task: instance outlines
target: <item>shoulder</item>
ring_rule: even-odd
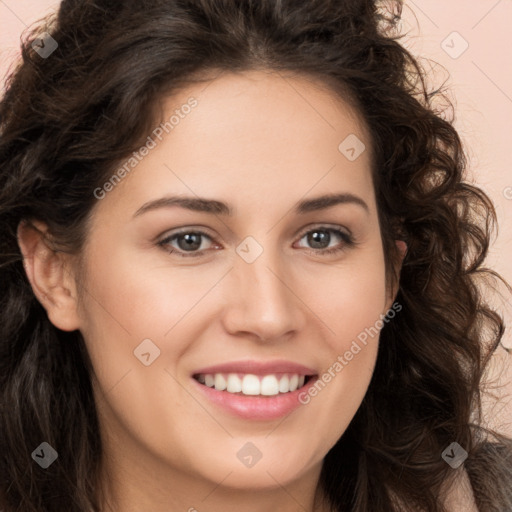
[[[456,470],[456,476],[450,483],[449,487],[446,488],[440,497],[440,500],[449,512],[479,512],[476,503],[470,479],[463,465]]]
[[[465,469],[461,465],[451,476],[451,478],[445,482],[438,498],[438,504],[443,506],[443,510],[451,512],[480,512],[476,504],[470,479]],[[404,512],[425,512],[425,509],[416,507],[413,509],[410,504],[405,501],[394,493],[390,493],[391,500],[397,511]]]
[[[500,442],[482,442],[477,445],[464,463],[465,472],[469,480],[476,503],[487,503],[496,506],[495,510],[512,511],[512,439],[499,435]]]

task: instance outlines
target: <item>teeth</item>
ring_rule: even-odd
[[[243,378],[241,385],[242,389],[242,393],[246,395],[260,395],[260,383],[259,379],[256,375],[246,374]]]
[[[285,375],[280,379],[279,384],[279,392],[283,393],[288,392],[289,392],[289,379],[287,375]]]
[[[261,394],[268,396],[277,395],[279,392],[279,384],[276,376],[272,375],[268,375],[263,378],[261,382]]]
[[[245,395],[252,396],[262,395],[265,396],[274,396],[280,393],[286,393],[294,391],[304,385],[306,376],[297,374],[284,374],[279,377],[273,374],[262,376],[251,374],[244,375],[232,373],[226,375],[218,373],[216,374],[198,374],[197,380],[209,387],[214,388],[219,391],[226,391],[230,393],[241,393]]]
[[[221,374],[215,374],[215,378],[214,383],[215,389],[218,390],[222,391],[226,389],[227,388],[227,384],[225,379],[223,375]]]
[[[241,392],[242,390],[242,383],[238,376],[235,374],[230,374],[228,375],[227,386],[227,391],[233,393]]]

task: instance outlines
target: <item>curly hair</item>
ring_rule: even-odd
[[[469,453],[464,464],[480,511],[512,511],[512,439],[483,426],[481,399],[484,372],[505,331],[502,318],[483,298],[489,279],[502,277],[483,266],[496,220],[493,204],[484,192],[465,178],[466,160],[460,139],[451,120],[436,110],[434,101],[445,96],[442,88],[429,91],[423,66],[401,44],[396,28],[403,7],[399,0],[382,5],[372,0],[63,0],[58,13],[42,20],[22,41],[22,58],[8,77],[6,91],[0,105],[0,427],[0,509],[4,512],[99,511],[98,470],[102,447],[90,378],[91,364],[80,332],[63,332],[52,325],[28,282],[16,236],[19,222],[37,219],[47,224],[54,241],[61,249],[78,254],[87,237],[87,222],[97,201],[93,192],[140,143],[155,124],[156,102],[190,82],[208,79],[212,72],[260,69],[296,72],[314,77],[355,106],[369,128],[372,145],[372,166],[388,279],[400,280],[397,298],[403,311],[382,330],[376,366],[366,395],[350,425],[324,459],[320,481],[333,509],[353,512],[418,510],[433,512],[447,511],[439,496],[457,474],[441,458],[442,451],[455,440]],[[38,472],[29,455],[42,439],[59,448],[59,464]],[[42,32],[48,32],[59,45],[47,59],[39,56],[30,43]],[[393,269],[397,256],[395,239],[406,240],[408,250],[399,275]]]

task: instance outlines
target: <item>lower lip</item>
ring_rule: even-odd
[[[305,385],[295,391],[271,396],[250,396],[240,395],[214,389],[200,383],[196,379],[192,378],[193,382],[198,386],[200,391],[212,402],[224,410],[231,414],[244,419],[253,420],[271,420],[280,418],[289,414],[303,404],[299,400],[299,395],[307,393],[310,387],[314,385],[318,377],[314,376]]]

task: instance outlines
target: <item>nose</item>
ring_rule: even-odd
[[[294,277],[293,269],[288,265],[288,270],[279,254],[267,247],[259,257],[251,263],[236,255],[233,268],[228,277],[229,282],[226,302],[222,317],[225,329],[231,334],[238,336],[251,336],[263,341],[277,341],[291,336],[305,325],[305,305],[299,294],[304,294],[305,290],[300,290],[299,284]]]

